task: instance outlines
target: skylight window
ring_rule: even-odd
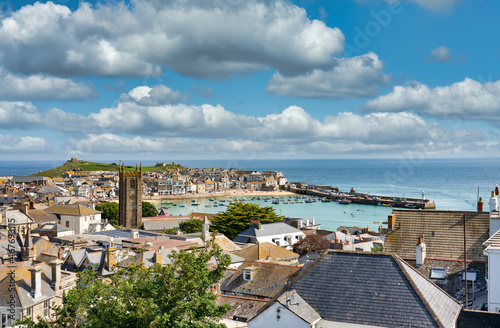
[[[477,272],[475,271],[467,271],[467,281],[477,281]],[[465,280],[465,272],[466,271],[462,272],[462,280]]]
[[[445,277],[445,269],[441,269],[433,268],[431,269],[430,278],[433,279],[444,279]]]

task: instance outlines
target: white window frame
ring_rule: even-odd
[[[253,277],[252,278],[252,273],[254,273],[250,270],[245,270],[244,268],[243,273],[243,279],[246,281],[251,281]]]

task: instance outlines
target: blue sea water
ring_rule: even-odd
[[[310,184],[338,186],[342,191],[348,191],[353,187],[359,192],[388,196],[420,198],[425,191],[425,197],[436,203],[437,209],[446,210],[475,210],[478,193],[487,202],[490,192],[500,181],[499,159],[440,159],[415,159],[347,159],[325,160],[181,160],[175,161],[187,167],[208,167],[235,168],[243,170],[274,171],[282,171],[288,181],[303,182]],[[356,205],[340,205],[336,203],[323,203],[309,204],[301,204],[275,205],[278,213],[286,216],[314,218],[321,223],[324,229],[335,229],[341,225],[358,225],[375,227],[379,225],[377,221],[385,222],[392,209],[378,206]],[[50,161],[17,162],[11,161],[0,161],[0,175],[27,175],[59,166],[61,163]],[[212,204],[207,199],[201,200],[201,205],[192,208],[190,199],[176,202],[189,207],[170,206],[169,214],[183,214],[193,210],[214,213],[225,209],[221,207],[205,207]],[[143,166],[153,165],[158,161],[142,161]],[[262,205],[271,206],[271,202],[255,201]],[[131,160],[127,165],[136,165]]]

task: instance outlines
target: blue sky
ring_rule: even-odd
[[[335,0],[259,1],[255,0],[179,1],[150,0],[123,2],[83,2],[63,0],[58,2],[2,2],[0,8],[0,160],[81,158],[111,160],[172,159],[393,158],[462,157],[498,157],[500,148],[500,44],[498,36],[500,21],[494,16],[499,12],[500,2],[490,0]]]

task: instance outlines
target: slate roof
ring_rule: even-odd
[[[311,325],[321,319],[321,317],[318,312],[307,303],[295,290],[290,290],[292,291],[287,292],[280,296],[277,300],[278,301],[289,310],[302,319]],[[287,301],[293,305],[287,304]],[[293,296],[293,302],[291,302],[292,298]]]
[[[18,296],[15,297],[16,303],[16,307],[21,307],[25,308],[56,296],[56,293],[51,286],[51,269],[48,264],[29,261],[16,263],[16,288],[14,292]],[[6,273],[12,269],[10,264],[6,264],[4,265],[0,265],[0,277],[3,277],[0,281],[0,307],[8,308],[9,306],[8,302],[13,291],[9,290],[9,277]],[[28,269],[35,266],[39,266],[42,268],[41,273],[41,296],[34,298],[30,295],[31,287],[31,274]],[[61,283],[64,284],[63,288],[69,284],[75,283],[67,278],[72,279],[75,275],[65,272],[61,272]]]
[[[80,216],[84,215],[99,214],[103,212],[99,211],[98,211],[79,204],[72,204],[70,205],[54,205],[44,210],[47,212],[62,215],[67,215]]]
[[[464,234],[463,217],[465,212],[466,220],[467,260],[481,261],[485,261],[485,257],[483,254],[483,243],[489,238],[489,214],[482,212],[412,210],[394,209],[392,213],[395,215],[394,231],[388,233],[385,239],[384,252],[389,252],[394,253],[406,260],[416,260],[416,246],[419,236],[423,233],[426,246],[426,256],[432,258],[463,260],[464,256]]]
[[[285,234],[290,233],[296,233],[302,231],[289,225],[284,222],[276,222],[274,223],[262,224],[260,229],[258,229],[254,226],[249,227],[238,235],[239,236],[262,237]]]
[[[32,210],[28,210],[28,216],[32,218],[35,223],[40,224],[47,222],[57,222],[58,220],[56,215],[52,213],[47,212],[43,210],[38,210],[34,209]]]
[[[29,224],[33,223],[33,220],[19,210],[11,210],[5,212],[5,217],[6,215],[4,222],[2,222],[2,226],[8,226],[9,224],[14,225]]]
[[[72,229],[65,227],[59,224],[47,223],[48,224],[44,224],[36,229],[33,230],[33,232],[64,232],[73,231]]]
[[[45,177],[33,176],[15,176],[9,181],[12,183],[31,183],[35,181],[49,181],[49,179]]]
[[[396,255],[392,255],[381,253],[369,253],[337,251],[331,251],[326,253],[311,266],[297,277],[287,289],[293,289],[313,308],[317,310],[323,319],[330,321],[366,325],[389,327],[453,327],[461,309],[461,304],[420,274]]]
[[[231,309],[223,315],[223,318],[231,320],[241,319],[241,321],[248,320],[253,317],[257,314],[258,310],[267,304],[267,300],[258,299],[235,296],[223,295],[219,295],[216,301],[216,305],[227,304],[231,306]]]
[[[280,286],[288,282],[300,271],[301,267],[295,266],[267,263],[252,261],[248,261],[239,266],[235,273],[221,284],[221,291],[229,293],[238,293],[242,295],[249,295],[273,298],[280,289]],[[247,281],[243,279],[243,269],[252,266],[257,268],[255,275],[251,281]]]
[[[298,258],[299,254],[292,252],[268,242],[264,242],[251,246],[240,251],[233,253],[248,260],[253,261],[267,259],[276,260],[285,259],[289,259]]]

